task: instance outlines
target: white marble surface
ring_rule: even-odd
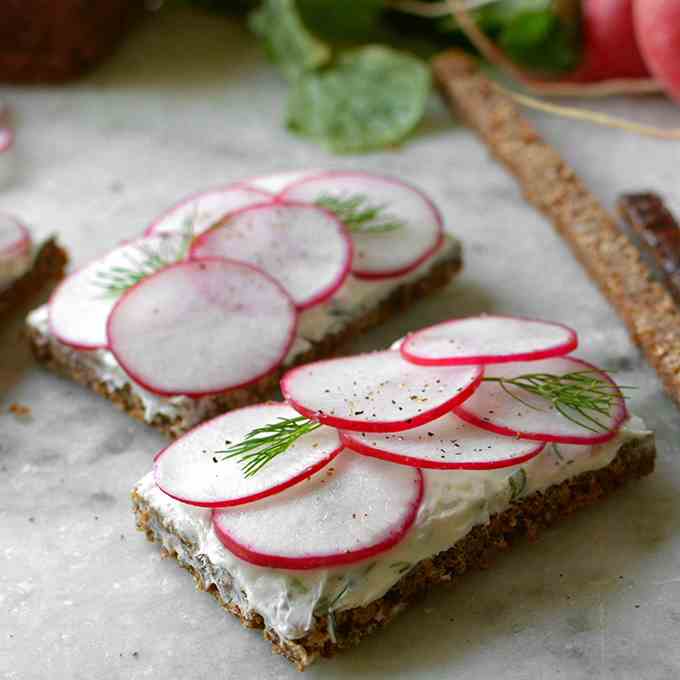
[[[515,184],[468,131],[454,127],[436,99],[424,131],[403,149],[360,157],[332,158],[319,148],[287,134],[280,124],[285,89],[242,27],[216,18],[182,12],[161,14],[139,28],[118,55],[97,74],[69,88],[4,88],[1,93],[17,111],[19,168],[14,184],[0,193],[0,208],[23,216],[40,236],[56,229],[78,263],[139,232],[158,211],[188,191],[247,175],[305,166],[365,167],[400,174],[423,186],[440,202],[450,228],[464,239],[467,266],[461,278],[441,294],[357,340],[353,349],[381,347],[407,330],[446,316],[492,310],[557,318],[580,329],[585,357],[619,370],[622,381],[639,385],[631,404],[658,433],[659,465],[656,474],[544,535],[538,544],[522,544],[484,573],[469,575],[455,587],[439,589],[386,630],[365,641],[360,648],[310,670],[310,678],[543,678],[671,679],[680,676],[680,415],[632,344],[621,324],[548,224],[522,200]],[[163,442],[162,437],[114,410],[109,403],[36,367],[18,338],[19,318],[0,330],[0,677],[6,680],[113,678],[295,678],[296,672],[253,633],[222,612],[209,596],[195,592],[191,578],[135,531],[127,493]],[[619,191],[646,188],[661,190],[680,211],[680,146],[541,116],[537,122],[609,206]],[[679,110],[657,98],[635,101],[622,99],[603,105],[608,111],[667,124],[678,123]],[[29,404],[33,415],[22,419],[5,412],[11,401]]]

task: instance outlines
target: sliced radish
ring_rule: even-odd
[[[477,366],[447,367],[435,369],[417,366],[405,361],[397,351],[388,350],[345,358],[320,361],[292,369],[285,374],[281,382],[282,393],[292,406],[303,415],[314,420],[343,429],[371,432],[393,432],[411,429],[440,417],[469,397],[479,385],[482,377],[482,368]]]
[[[443,235],[443,223],[440,213],[429,198],[418,189],[398,179],[362,172],[338,172],[323,172],[313,177],[304,178],[286,189],[283,194],[286,199],[316,202],[325,197],[339,199],[356,197],[365,199],[363,207],[383,208],[383,218],[397,222],[402,226],[391,231],[353,231],[351,235],[355,248],[352,272],[359,278],[376,279],[403,275],[416,268],[434,253],[441,243]]]
[[[249,207],[234,213],[196,239],[191,249],[191,258],[232,257],[254,264],[278,280],[289,293],[299,308],[304,309],[319,303],[329,297],[342,285],[350,270],[352,254],[351,241],[343,225],[331,213],[313,205],[278,201]]]
[[[32,243],[30,233],[26,226],[21,223],[13,217],[4,213],[0,213],[0,260],[24,256],[30,252]]]
[[[190,228],[193,235],[200,234],[212,226],[230,212],[271,199],[271,193],[256,188],[238,184],[197,193],[190,195],[168,209],[152,222],[146,230],[144,235],[149,235],[162,232],[186,232]]]
[[[484,315],[448,321],[428,327],[407,336],[401,346],[402,355],[409,361],[421,365],[448,365],[500,363],[543,359],[567,354],[577,347],[577,334],[568,327],[558,323],[514,317]]]
[[[594,377],[611,385],[615,400],[608,416],[591,413],[603,426],[593,431],[562,415],[548,400],[508,385],[508,390],[523,401],[513,397],[496,382],[484,382],[468,401],[454,409],[454,413],[471,424],[502,435],[537,441],[583,444],[593,444],[607,441],[613,437],[627,416],[624,399],[612,380],[603,372],[584,361],[570,357],[560,357],[533,362],[522,362],[486,367],[485,378],[498,377],[509,379],[527,374],[544,374],[563,375],[568,373],[585,371],[592,372]],[[583,417],[575,413],[569,414],[583,421]]]
[[[292,184],[312,175],[316,175],[319,171],[291,171],[261,176],[252,177],[239,183],[239,186],[249,187],[255,189],[273,194],[278,194],[283,191]]]
[[[9,107],[0,103],[0,184],[4,184],[11,177],[13,169],[14,135],[14,131],[11,124]]]
[[[423,479],[421,470],[393,465],[377,460],[344,452],[331,466],[308,481],[273,497],[246,506],[213,511],[213,527],[224,546],[238,557],[253,564],[274,568],[304,570],[350,564],[380,554],[400,542],[414,522],[423,497]]]
[[[177,234],[159,234],[126,243],[116,248],[101,258],[92,262],[68,276],[55,290],[49,302],[49,319],[51,331],[61,342],[77,349],[87,350],[107,347],[106,324],[110,313],[118,297],[106,290],[111,276],[126,270],[130,272],[140,271],[150,254],[155,253],[171,263],[183,250],[181,236]]]
[[[520,440],[514,437],[505,437],[471,425],[450,413],[431,423],[401,433],[372,433],[342,432],[343,443],[355,452],[400,464],[423,468],[448,469],[486,469],[507,467],[524,462],[536,456],[543,450],[545,443]]]
[[[297,317],[294,303],[280,285],[265,273],[249,264],[216,258],[176,263],[155,273],[128,290],[118,301],[110,314],[107,326],[109,348],[123,369],[140,385],[151,392],[165,396],[182,395],[197,397],[218,393],[254,382],[278,366],[287,354],[295,335]]]
[[[242,441],[249,432],[268,423],[275,423],[278,419],[299,417],[298,413],[285,403],[268,403],[239,409],[204,423],[165,448],[156,457],[154,467],[155,481],[163,492],[181,502],[202,507],[226,507],[250,502],[275,494],[308,478],[331,462],[342,449],[339,434],[332,428],[322,427],[301,437],[282,455],[276,457],[250,478],[244,476],[241,464],[234,459],[226,459],[218,452],[237,442]]]

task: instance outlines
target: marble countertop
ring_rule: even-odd
[[[427,189],[441,205],[449,228],[464,240],[466,262],[463,275],[443,292],[356,340],[351,350],[382,347],[408,330],[448,316],[494,311],[558,318],[580,330],[584,357],[619,371],[622,382],[637,385],[630,404],[658,434],[658,472],[543,535],[537,544],[522,543],[483,573],[470,574],[452,588],[440,588],[389,627],[354,650],[308,671],[308,678],[396,678],[667,679],[680,677],[680,416],[610,308],[547,222],[523,201],[515,183],[470,132],[455,125],[435,97],[423,131],[402,149],[358,157],[332,157],[320,148],[287,133],[281,125],[286,90],[243,27],[220,18],[180,11],[160,13],[138,29],[110,63],[78,84],[63,88],[2,88],[0,95],[14,107],[18,120],[18,165],[14,183],[0,192],[0,209],[22,215],[40,237],[56,230],[77,264],[136,234],[163,208],[191,190],[251,175],[313,165],[370,169],[400,174]],[[58,679],[297,678],[297,672],[204,595],[196,592],[191,578],[135,531],[128,493],[163,443],[162,436],[116,411],[108,402],[35,366],[19,336],[20,318],[0,328],[0,678],[7,680]],[[680,146],[538,115],[537,123],[608,206],[620,191],[650,188],[660,191],[680,211]],[[678,124],[678,109],[656,97],[596,104],[609,112],[667,125]],[[18,417],[6,411],[12,401],[31,406],[30,417]]]

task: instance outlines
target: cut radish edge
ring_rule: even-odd
[[[345,228],[332,213],[311,204],[277,201],[248,207],[230,214],[226,219],[197,238],[191,249],[191,258],[220,257],[232,257],[254,264],[275,278],[290,294],[299,309],[305,309],[326,300],[342,285],[350,271],[352,256],[352,244]]]
[[[393,432],[411,429],[441,417],[456,405],[464,402],[480,385],[483,373],[480,366],[440,367],[436,369],[417,366],[405,361],[397,351],[388,350],[345,358],[320,361],[292,369],[285,374],[281,382],[281,389],[284,396],[299,413],[313,420],[342,429],[370,432]]]
[[[320,171],[308,170],[310,171],[291,171],[267,175],[252,177],[243,181],[238,183],[238,186],[250,188],[276,195],[282,193],[291,185],[309,176],[317,175]]]
[[[54,290],[49,302],[49,322],[51,332],[63,343],[76,349],[87,350],[106,348],[108,344],[106,329],[107,320],[118,298],[116,293],[107,288],[112,276],[116,276],[124,270],[130,273],[141,271],[150,254],[156,254],[170,263],[184,251],[182,237],[178,234],[159,234],[126,243],[71,274]]]
[[[184,395],[197,398],[248,385],[268,374],[284,360],[295,337],[297,314],[293,301],[278,283],[262,271],[246,263],[215,258],[181,262],[169,266],[146,278],[131,288],[118,300],[109,317],[107,331],[109,348],[118,362],[131,378],[145,389],[162,396]]]
[[[11,124],[9,108],[6,105],[0,104],[0,185],[6,183],[12,175],[14,163],[14,131]]]
[[[545,443],[520,440],[514,437],[505,437],[476,427],[449,413],[431,423],[401,433],[375,433],[343,432],[342,439],[346,447],[358,453],[386,460],[393,463],[421,468],[444,469],[464,469],[475,470],[501,468],[516,465],[530,460],[543,450]]]
[[[0,213],[0,259],[20,257],[29,253],[32,245],[32,240],[28,228],[11,215]]]
[[[564,355],[574,350],[578,345],[577,334],[571,329],[558,323],[515,317],[485,315],[448,321],[428,327],[407,336],[401,346],[401,352],[405,359],[415,364],[432,366],[441,365],[486,364],[539,360]]]
[[[200,425],[159,452],[154,461],[154,474],[156,483],[163,492],[180,502],[201,507],[227,507],[251,502],[280,492],[309,478],[330,463],[343,449],[338,432],[331,428],[321,427],[299,438],[284,454],[273,459],[256,474],[250,477],[244,477],[241,463],[234,459],[225,459],[221,452],[232,443],[244,440],[248,433],[264,424],[298,416],[297,412],[284,403],[267,403],[235,410]]]
[[[322,199],[361,199],[361,209],[378,209],[383,222],[391,222],[400,226],[392,230],[356,231],[351,232],[355,253],[351,272],[359,278],[372,279],[390,278],[403,275],[415,269],[432,255],[441,245],[443,237],[443,220],[435,205],[422,191],[398,179],[364,172],[348,172],[337,171],[321,173],[304,178],[290,185],[282,194],[287,199],[314,203]]]
[[[519,397],[521,401],[510,395],[496,382],[484,382],[468,401],[452,409],[457,416],[473,425],[501,435],[536,441],[581,444],[593,444],[605,442],[613,438],[628,415],[623,396],[612,380],[602,371],[582,360],[571,357],[560,357],[538,361],[486,366],[485,378],[498,377],[509,379],[526,374],[544,374],[563,375],[569,373],[585,371],[592,372],[596,378],[612,386],[614,401],[609,416],[591,413],[602,425],[602,431],[593,431],[571,420],[559,411],[546,399],[508,385],[507,390]],[[569,414],[583,421],[583,417],[573,411]]]
[[[417,469],[394,465],[345,451],[333,463],[308,481],[275,496],[243,506],[213,511],[213,525],[217,535],[225,547],[238,557],[250,563],[271,568],[306,570],[352,564],[384,552],[401,541],[413,524],[422,501],[424,488],[422,472]]]
[[[271,200],[271,193],[252,187],[235,184],[189,195],[168,209],[152,222],[145,231],[146,236],[158,233],[188,232],[195,236],[203,232],[221,220],[225,215],[242,208]]]

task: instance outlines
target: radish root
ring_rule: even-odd
[[[494,82],[497,88],[515,101],[524,106],[563,117],[590,122],[607,127],[620,129],[643,136],[673,140],[680,140],[680,128],[672,128],[666,129],[631,121],[599,112],[580,108],[557,105],[510,90]]]

